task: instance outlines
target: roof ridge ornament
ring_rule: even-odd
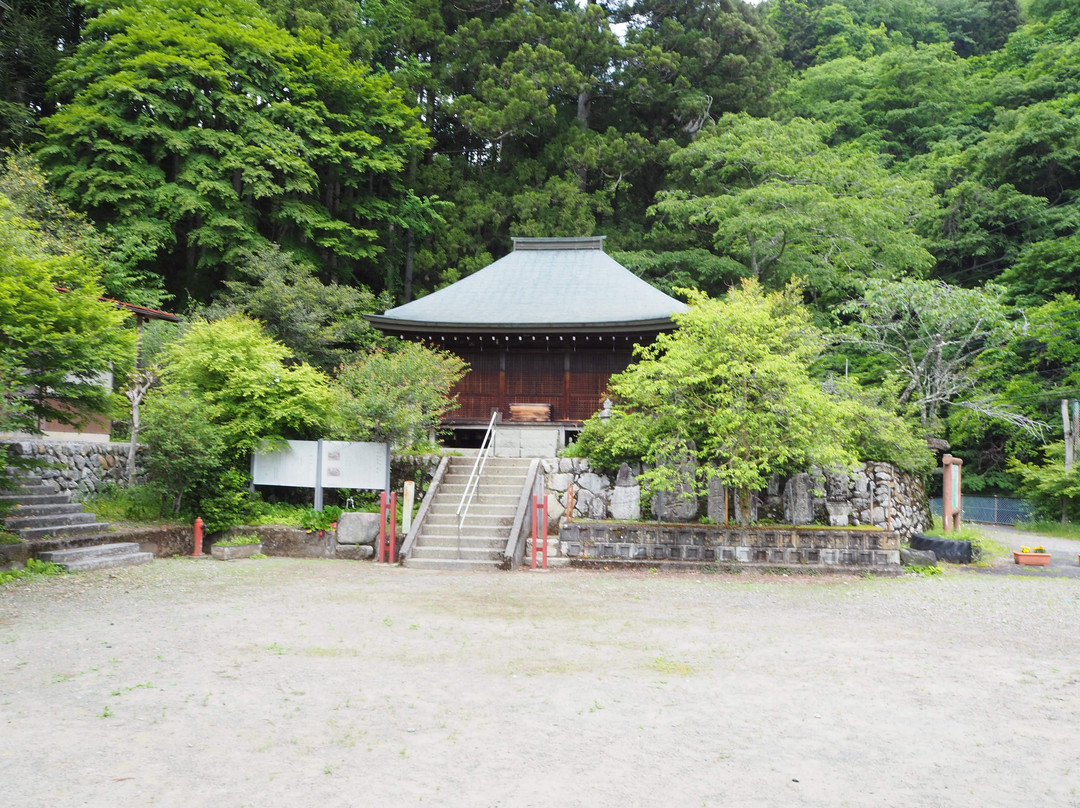
[[[603,244],[606,236],[571,237],[512,237],[513,250],[597,250],[604,252]]]

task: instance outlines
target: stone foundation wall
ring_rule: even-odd
[[[750,505],[752,522],[763,520],[794,525],[820,524],[835,527],[863,526],[868,525],[895,531],[905,538],[928,529],[932,524],[927,495],[920,479],[888,463],[869,462],[852,475],[797,475],[785,481],[775,477],[766,490],[754,494]],[[553,533],[566,513],[569,488],[574,490],[574,519],[637,521],[641,519],[641,490],[633,476],[640,471],[624,465],[616,477],[595,471],[587,460],[578,458],[556,458],[542,460]],[[714,522],[724,522],[724,488],[714,481],[707,496],[702,498],[668,495],[652,497],[653,518],[666,522],[696,522],[700,515],[706,515]],[[729,490],[727,516],[731,522],[739,521],[736,497]]]
[[[12,455],[42,462],[43,466],[35,472],[50,486],[60,493],[71,493],[77,500],[92,495],[106,482],[127,484],[127,463],[129,444],[117,442],[100,443],[82,442],[70,442],[42,439],[0,440],[0,447],[6,447]],[[137,463],[145,450],[140,446]]]
[[[864,528],[860,530],[796,528],[727,528],[715,525],[658,524],[626,524],[579,521],[563,524],[560,534],[560,541],[567,556],[577,561],[598,560],[602,561],[747,563],[768,566],[818,566],[822,567],[899,568],[899,537],[895,532]]]

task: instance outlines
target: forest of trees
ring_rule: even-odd
[[[95,257],[106,293],[135,303],[257,317],[301,356],[328,369],[344,347],[365,346],[373,339],[357,314],[418,296],[457,280],[508,252],[512,236],[607,235],[607,249],[623,264],[666,291],[689,287],[716,296],[749,277],[774,292],[799,277],[804,300],[833,343],[814,373],[849,377],[965,458],[968,490],[1013,491],[1061,437],[1060,400],[1080,395],[1080,8],[1071,0],[766,0],[755,6],[736,0],[458,0],[3,0],[0,7],[0,191],[40,235],[70,229],[81,251]],[[329,338],[299,347],[288,340],[286,290],[303,289]],[[41,174],[49,188],[26,188]],[[340,315],[326,300],[343,299]]]

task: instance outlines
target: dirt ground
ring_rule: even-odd
[[[227,563],[175,559],[130,569],[88,573],[0,587],[0,803],[9,808],[84,806],[556,806],[1080,806],[1080,585],[1076,580],[953,572],[930,578],[881,579],[570,571],[454,574],[379,568],[370,563],[273,559]]]

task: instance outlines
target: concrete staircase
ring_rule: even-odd
[[[82,504],[72,502],[67,494],[58,492],[35,475],[21,475],[13,486],[0,496],[0,502],[7,510],[3,527],[26,542],[31,554],[39,559],[56,563],[70,570],[83,570],[144,563],[152,559],[152,553],[141,553],[136,543],[111,543],[108,523],[97,521],[95,514],[84,511]]]
[[[474,456],[452,457],[417,536],[414,546],[403,562],[405,566],[416,569],[497,569],[502,565],[513,521],[524,491],[532,461],[527,459],[489,457],[464,523],[459,527],[456,513],[475,461]]]

